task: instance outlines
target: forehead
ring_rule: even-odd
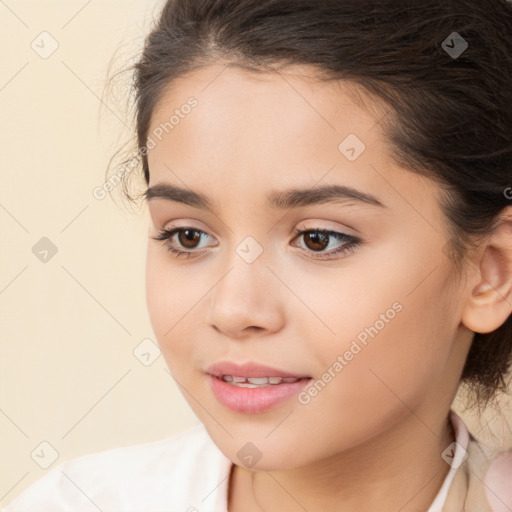
[[[177,78],[168,84],[160,94],[152,113],[149,132],[168,120],[170,114],[184,105],[191,96],[197,99],[199,108],[194,109],[195,113],[202,112],[203,116],[194,115],[203,120],[208,116],[217,116],[219,121],[235,121],[244,116],[246,120],[257,119],[260,127],[265,117],[271,125],[275,119],[283,120],[288,118],[290,126],[297,126],[297,121],[307,122],[312,127],[318,123],[322,123],[331,130],[340,129],[340,113],[354,129],[375,125],[376,118],[389,111],[383,102],[369,95],[360,85],[348,80],[323,80],[313,68],[306,66],[291,66],[272,72],[259,72],[217,63],[212,65],[199,68]],[[247,119],[247,114],[251,114],[251,118]]]
[[[339,145],[348,135],[356,136],[375,156],[384,151],[377,123],[380,113],[385,110],[369,100],[363,104],[363,96],[353,84],[336,81],[322,81],[305,68],[290,68],[274,72],[257,73],[218,64],[198,69],[173,81],[164,90],[154,108],[148,132],[154,146],[149,152],[148,159],[150,165],[163,158],[177,157],[186,154],[188,161],[208,159],[211,164],[221,158],[226,166],[229,160],[243,159],[261,162],[263,168],[275,167],[277,153],[282,164],[289,163],[292,168],[316,159],[320,153],[326,158],[337,159],[340,155]],[[193,100],[194,108],[189,106]]]

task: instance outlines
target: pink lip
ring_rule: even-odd
[[[243,413],[259,413],[275,407],[286,400],[300,392],[307,384],[311,378],[304,378],[295,382],[270,385],[265,387],[253,388],[238,387],[224,381],[220,378],[213,375],[209,375],[209,380],[210,386],[214,395],[219,402],[226,407],[236,412]],[[234,375],[228,372],[227,375]]]
[[[224,375],[228,375],[246,377],[286,377],[309,378],[309,376],[291,373],[278,369],[250,362],[241,365],[228,361],[220,361],[207,368],[206,373],[213,376],[220,377]]]

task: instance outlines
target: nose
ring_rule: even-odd
[[[278,331],[282,328],[284,321],[284,308],[281,299],[283,295],[282,285],[261,258],[249,264],[237,257],[232,260],[232,265],[214,287],[211,293],[209,306],[207,314],[207,323],[217,331],[231,338],[242,339],[252,335],[264,336]]]

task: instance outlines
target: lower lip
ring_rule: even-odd
[[[218,401],[231,410],[241,413],[257,413],[265,411],[274,407],[300,392],[308,383],[310,379],[301,379],[295,382],[251,388],[235,386],[228,383],[219,378],[210,375],[209,378],[212,391]]]

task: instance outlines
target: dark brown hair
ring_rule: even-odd
[[[199,67],[218,62],[254,71],[274,71],[286,65],[312,66],[323,80],[342,80],[358,85],[367,97],[380,101],[391,112],[381,120],[391,153],[399,165],[441,184],[445,192],[441,206],[446,216],[450,236],[446,246],[448,255],[457,269],[477,240],[491,232],[501,212],[511,204],[507,190],[512,184],[512,5],[504,0],[375,1],[321,0],[168,0],[145,42],[142,54],[133,67],[138,158],[145,183],[149,184],[149,172],[145,148],[152,114],[166,87],[176,78]],[[475,335],[461,378],[474,392],[477,404],[485,406],[498,390],[506,391],[505,379],[512,360],[512,315],[493,333]],[[124,196],[134,202],[124,180]]]

